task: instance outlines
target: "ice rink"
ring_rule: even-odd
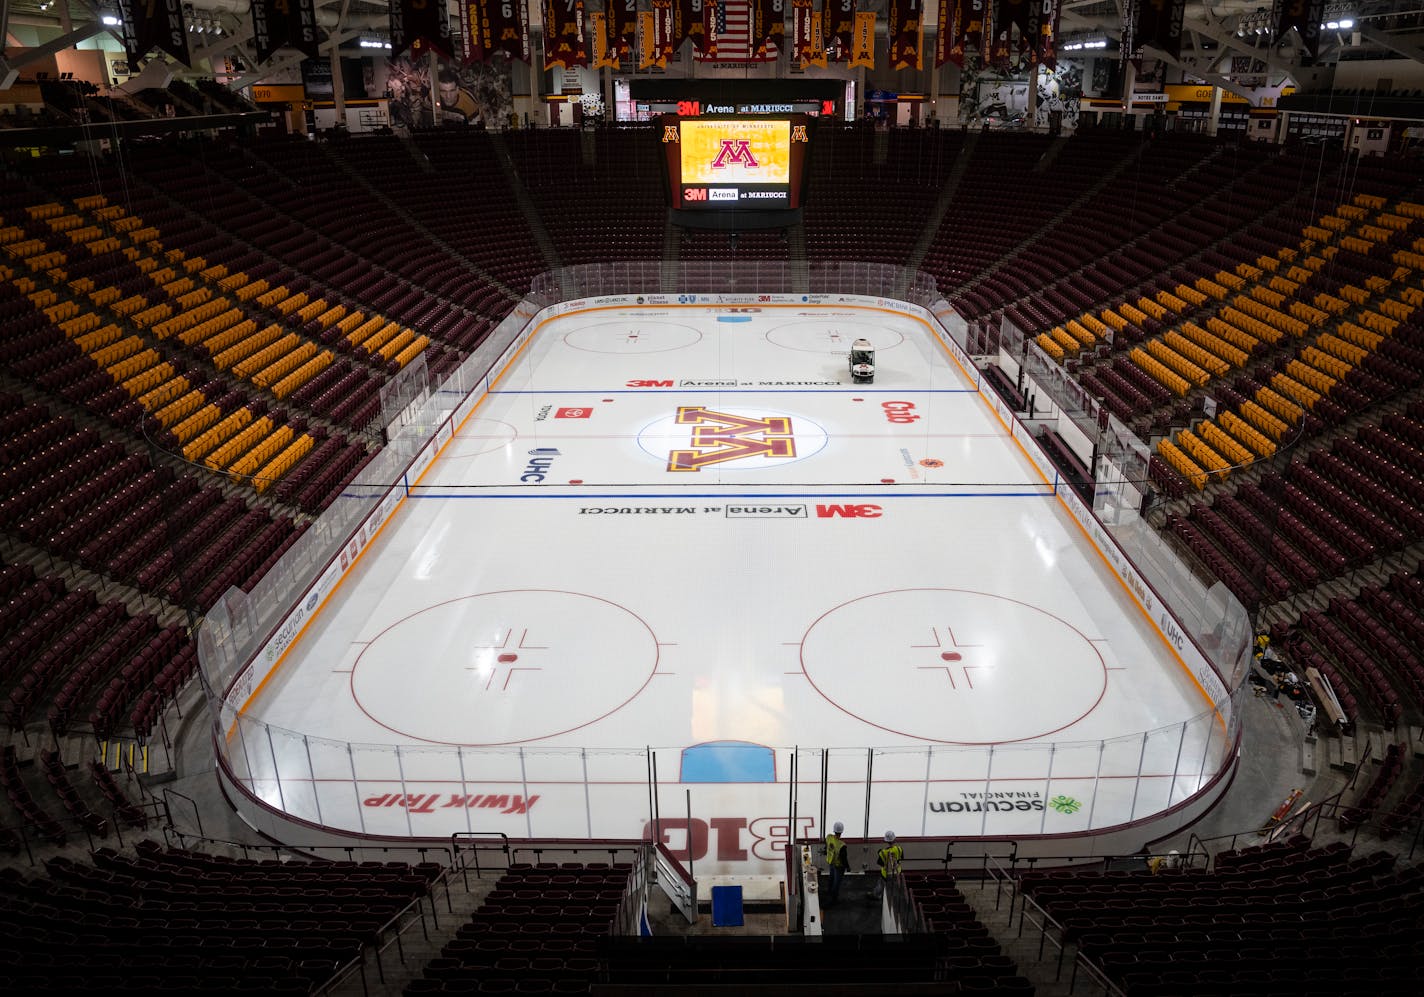
[[[467,830],[541,837],[638,837],[656,808],[670,844],[713,872],[763,869],[778,858],[793,803],[788,778],[797,751],[797,832],[820,837],[822,814],[857,835],[1064,834],[1143,818],[1184,800],[1218,769],[1226,738],[1201,689],[1028,457],[927,323],[883,308],[847,306],[686,307],[593,309],[548,321],[515,356],[244,711],[272,728],[269,745],[244,744],[253,794],[306,821],[351,831],[436,837]],[[874,384],[851,385],[846,352],[862,336],[878,350]]]

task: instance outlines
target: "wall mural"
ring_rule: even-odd
[[[502,128],[509,124],[513,106],[508,67],[499,60],[462,66],[455,62],[441,60],[437,72],[437,106],[433,113],[430,101],[430,61],[426,58],[417,59],[397,58],[388,61],[385,89],[390,101],[390,116],[393,129],[402,132],[439,125]]]
[[[971,128],[1022,128],[1027,126],[1029,72],[1036,72],[1038,90],[1037,127],[1049,127],[1053,112],[1060,112],[1062,129],[1077,128],[1082,87],[1082,66],[1064,59],[1055,69],[1011,70],[966,66],[962,72],[958,124]]]

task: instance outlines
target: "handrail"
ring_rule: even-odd
[[[464,878],[465,886],[468,891],[468,866],[464,859],[465,847],[474,855],[476,878],[482,874],[479,863],[480,841],[470,840],[467,846],[462,847],[462,839],[489,838],[499,838],[498,845],[485,846],[487,851],[496,846],[504,854],[506,867],[512,862],[508,835],[501,832],[482,832],[467,831],[452,833],[450,841],[451,867],[458,866]]]
[[[1025,918],[1040,930],[1040,942],[1036,959],[1042,961],[1045,942],[1052,942],[1059,952],[1055,974],[1055,981],[1061,979],[1061,973],[1068,943],[1065,926],[1050,914],[1029,895],[1020,894],[1022,901],[1019,907],[1020,915],[1018,937],[1022,937]],[[1028,914],[1031,906],[1043,919],[1038,920]],[[1058,938],[1050,937],[1049,928],[1057,929]]]
[[[1189,837],[1187,850],[1183,857],[1189,864],[1195,860],[1196,849],[1200,849],[1206,863],[1207,869],[1211,867],[1213,857],[1210,850],[1206,847],[1208,843],[1230,839],[1231,844],[1227,847],[1234,850],[1237,838],[1249,834],[1261,835],[1263,828],[1257,828],[1203,838],[1192,832]],[[1320,809],[1337,803],[1348,788],[1348,784],[1331,796],[1320,802],[1309,804],[1298,813],[1283,820],[1278,828],[1287,827],[1314,811],[1317,813],[1316,825],[1308,835],[1312,840],[1318,827],[1319,813]],[[1302,834],[1305,827],[1302,822]]]
[[[1103,988],[1104,997],[1126,997],[1126,992],[1110,979],[1102,968],[1093,960],[1079,952],[1075,956],[1072,975],[1070,975],[1069,992],[1073,992],[1080,967],[1093,982]]]
[[[1012,867],[1005,869],[999,862],[997,856],[986,853],[983,857],[982,871],[985,878],[993,878],[996,884],[995,907],[996,912],[1000,907],[1003,887],[1007,885],[1011,891],[1010,906],[1008,916],[1011,923],[1019,891]],[[992,861],[993,869],[989,868]]]
[[[432,861],[430,853],[445,854],[444,847],[429,845],[358,844],[343,845],[287,843],[257,844],[185,833],[170,824],[161,829],[166,840],[170,834],[177,839],[177,848],[189,849],[189,842],[220,846],[241,851],[244,860],[249,858],[249,852],[270,853],[274,856],[289,853],[316,862],[356,861],[356,853],[415,853],[421,862]],[[338,852],[344,854],[344,859],[325,856],[322,852]]]
[[[657,872],[656,881],[689,924],[696,924],[698,917],[698,896],[697,883],[663,842],[653,842],[653,854]],[[674,881],[670,888],[669,879]]]
[[[204,835],[200,810],[195,800],[183,793],[166,786],[162,788],[162,798],[169,827],[173,826],[172,807],[168,804],[169,797],[174,797],[186,801],[192,809],[199,836]]]
[[[335,974],[313,993],[322,994],[332,992],[358,969],[361,973],[363,994],[368,992],[365,974],[365,956],[368,949],[375,957],[379,981],[386,983],[381,952],[392,944],[396,945],[399,959],[404,965],[405,955],[401,938],[407,930],[419,920],[425,940],[429,940],[429,932],[425,927],[424,905],[426,900],[430,900],[431,915],[435,928],[439,930],[438,913],[434,900],[436,884],[444,885],[448,908],[453,914],[453,905],[449,897],[449,869],[444,869],[431,883],[428,892],[416,897],[379,926],[362,938],[358,957],[338,968]]]
[[[31,849],[31,842],[49,840],[36,823],[29,821],[23,821],[13,824],[0,826],[0,838],[7,832],[18,838],[32,867],[38,864]],[[67,814],[60,816],[49,815],[51,819],[66,831],[76,828],[83,833],[89,844],[90,852],[95,849],[96,834],[85,825],[83,817]],[[165,817],[163,804],[155,798],[147,798],[140,802],[127,804],[142,813],[146,828],[148,819],[161,826]],[[124,821],[121,814],[123,807],[116,805],[106,810],[92,811],[95,816],[103,817],[115,832],[119,845],[125,845],[123,834]],[[101,841],[107,837],[107,831],[96,836]]]

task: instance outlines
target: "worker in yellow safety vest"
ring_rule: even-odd
[[[836,822],[825,840],[825,853],[830,879],[823,906],[830,907],[837,903],[843,876],[849,865],[847,846],[841,835],[845,827],[842,822]]]
[[[877,853],[877,863],[880,868],[881,877],[876,886],[875,895],[876,899],[883,896],[886,882],[892,877],[900,875],[903,858],[903,850],[895,841],[895,832],[886,830],[884,837],[884,843]]]

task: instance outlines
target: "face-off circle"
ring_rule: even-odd
[[[567,733],[609,716],[637,696],[649,682],[659,663],[658,640],[645,622],[624,607],[592,595],[550,590],[508,590],[471,595],[443,602],[406,616],[379,633],[358,656],[351,675],[351,692],[359,708],[376,723],[405,737],[429,743],[484,746],[520,743]]]
[[[518,431],[513,425],[500,420],[484,418],[470,418],[459,431],[441,456],[443,460],[475,457],[500,450],[513,443],[518,437]]]
[[[801,667],[813,687],[835,706],[873,726],[914,739],[955,744],[991,744],[1046,738],[1069,728],[1094,710],[1106,691],[1107,667],[1096,645],[1070,623],[1029,604],[994,594],[956,589],[907,589],[870,594],[831,609],[810,625],[801,642]]]
[[[571,348],[585,352],[625,355],[660,353],[682,349],[697,344],[703,337],[702,332],[694,327],[664,322],[649,322],[640,320],[635,322],[608,322],[579,327],[563,336],[564,343]]]
[[[824,319],[812,319],[782,323],[769,330],[765,337],[768,343],[791,351],[819,353],[848,353],[855,339],[868,339],[876,351],[886,351],[901,345],[905,340],[904,334],[894,329],[877,328],[868,330],[854,319],[847,318],[843,321]]]

